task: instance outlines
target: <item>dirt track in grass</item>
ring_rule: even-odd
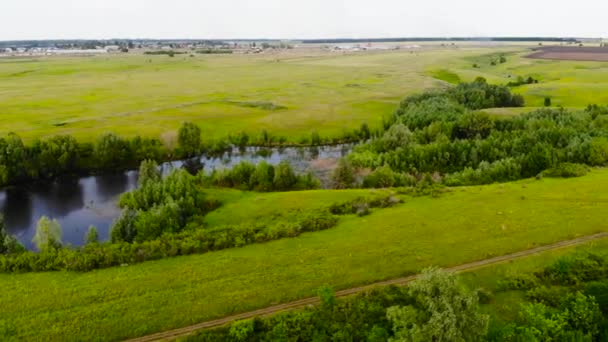
[[[200,330],[222,326],[238,320],[248,319],[267,316],[282,312],[305,307],[311,305],[319,304],[319,297],[311,297],[303,299],[230,316],[185,327],[145,336],[129,340],[126,342],[142,342],[171,340],[193,334]],[[559,242],[488,259],[476,261],[444,269],[450,272],[461,272],[470,271],[495,264],[502,263],[543,252],[584,244],[596,240],[608,238],[608,232],[604,232]],[[406,277],[392,279],[363,286],[343,290],[335,292],[336,297],[344,297],[353,295],[370,290],[375,287],[392,285],[403,286],[416,279],[418,275],[414,275]]]

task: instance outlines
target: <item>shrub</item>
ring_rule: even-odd
[[[605,165],[608,161],[608,138],[604,137],[599,137],[601,138],[596,138],[592,139],[590,146],[589,157],[589,163],[592,165]]]
[[[562,163],[557,166],[553,168],[543,171],[542,175],[545,177],[567,178],[576,177],[581,177],[587,174],[591,170],[588,166],[582,164],[570,163]]]
[[[61,227],[57,220],[53,219],[53,221],[46,216],[42,216],[39,220],[36,227],[36,231],[33,241],[39,251],[44,252],[49,250],[61,248]]]
[[[17,254],[0,255],[0,272],[56,271],[60,270],[77,271],[89,271],[95,269],[142,262],[181,255],[200,253],[236,247],[288,237],[294,237],[306,232],[318,231],[334,227],[338,221],[337,217],[325,211],[314,211],[295,215],[288,220],[278,220],[269,225],[260,224],[223,226],[205,229],[190,227],[177,233],[171,232],[162,225],[163,234],[154,239],[142,240],[137,238],[143,227],[137,227],[138,220],[125,224],[115,224],[112,230],[112,242],[89,244],[80,248],[44,249],[42,253],[25,252]],[[145,223],[156,225],[155,220],[146,220]],[[157,228],[149,228],[152,232],[149,236],[155,235]],[[125,211],[122,216],[129,215],[131,211]]]
[[[339,160],[338,165],[332,174],[332,178],[333,188],[338,189],[343,189],[352,187],[354,185],[355,181],[354,169],[348,160],[344,158]]]

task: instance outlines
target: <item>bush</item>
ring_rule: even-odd
[[[596,165],[600,166],[605,165],[608,161],[608,138],[604,137],[598,138],[593,138],[590,144],[589,159],[589,163],[592,165]]]
[[[384,166],[375,170],[370,174],[364,178],[363,185],[364,188],[386,188],[393,187],[397,182],[396,178],[400,177],[394,173],[388,166]]]
[[[545,177],[566,178],[577,177],[581,177],[587,174],[591,169],[587,166],[582,164],[570,163],[562,163],[557,166],[553,168],[543,171],[542,175]]]
[[[342,189],[349,188],[353,186],[355,182],[355,178],[354,169],[348,160],[344,158],[339,160],[338,165],[332,174],[332,178],[333,188],[338,189]]]

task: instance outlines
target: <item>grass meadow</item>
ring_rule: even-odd
[[[199,255],[167,259],[85,273],[62,272],[21,274],[0,274],[0,300],[2,307],[0,334],[10,340],[117,340],[179,327],[214,318],[314,295],[319,287],[325,284],[341,289],[413,273],[432,265],[449,266],[509,253],[580,236],[608,230],[608,212],[604,209],[608,196],[608,170],[597,169],[586,176],[574,179],[556,179],[526,180],[513,183],[457,188],[436,198],[403,196],[404,203],[391,208],[374,210],[370,216],[344,216],[336,228],[297,237]],[[242,222],[257,219],[258,211],[265,210],[264,216],[271,216],[301,200],[311,203],[301,205],[312,209],[325,193],[339,201],[361,195],[361,190],[331,191],[318,190],[277,194],[256,194],[225,192],[219,195],[226,202],[223,209],[236,214],[231,220]],[[230,218],[208,216],[209,224],[229,223]]]
[[[59,134],[71,134],[83,141],[92,141],[102,133],[111,132],[126,136],[142,135],[160,138],[169,144],[174,143],[176,130],[183,121],[191,121],[201,125],[205,139],[220,138],[243,131],[257,135],[264,129],[275,135],[287,137],[290,142],[297,142],[314,130],[324,136],[339,136],[346,130],[357,128],[364,122],[377,127],[384,115],[389,115],[404,96],[444,84],[473,80],[477,76],[486,77],[490,82],[504,84],[520,76],[537,78],[539,83],[515,88],[516,92],[523,94],[529,107],[543,106],[544,97],[551,96],[554,104],[569,107],[583,107],[590,103],[608,103],[608,63],[527,59],[528,47],[517,46],[458,47],[425,46],[423,50],[349,54],[306,51],[272,55],[199,55],[153,56],[136,54],[86,57],[0,58],[0,135],[15,131],[27,140]],[[507,63],[491,66],[490,60],[506,53]]]
[[[442,83],[427,72],[455,58],[465,58],[487,53],[488,49],[471,47],[460,49],[429,47],[417,52],[401,51],[352,54],[312,52],[305,51],[271,55],[177,55],[173,57],[135,54],[88,57],[59,57],[0,59],[0,134],[15,132],[27,140],[59,134],[71,134],[81,141],[91,141],[106,131],[126,136],[141,135],[158,137],[169,143],[174,142],[176,129],[186,120],[200,124],[205,139],[220,138],[243,131],[258,135],[264,128],[274,135],[287,137],[291,142],[298,142],[301,137],[309,137],[314,129],[323,136],[339,136],[346,130],[357,128],[365,121],[372,127],[379,125],[383,116],[392,113],[397,103],[405,96]]]
[[[492,58],[496,60],[501,53],[499,51],[454,59],[440,68],[430,70],[429,74],[453,83],[457,80],[464,81],[471,81],[480,76],[486,78],[490,83],[503,84],[516,80],[519,75],[525,78],[530,76],[539,81],[539,83],[514,87],[513,91],[524,96],[528,107],[543,107],[545,97],[551,97],[553,106],[572,107],[578,108],[585,107],[589,104],[608,104],[608,62],[546,60],[525,58],[531,53],[529,49],[514,48],[506,53],[506,63],[491,65]],[[477,68],[472,67],[476,64]]]

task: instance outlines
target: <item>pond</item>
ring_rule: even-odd
[[[107,240],[112,222],[121,214],[117,205],[118,199],[122,193],[132,190],[137,186],[138,171],[132,171],[75,178],[63,178],[47,183],[15,186],[0,191],[0,210],[4,215],[8,231],[29,249],[33,248],[32,239],[35,233],[35,226],[40,217],[44,215],[58,220],[62,227],[62,243],[78,246],[83,244],[85,235],[90,225],[94,225],[98,229],[100,240]],[[229,168],[242,161],[249,161],[256,164],[263,160],[275,165],[284,160],[289,161],[296,172],[312,172],[321,180],[324,187],[328,186],[329,176],[338,159],[352,151],[353,144],[331,146],[275,148],[268,149],[251,147],[244,150],[235,149],[217,157],[203,156],[183,161],[165,162],[161,166],[164,175],[173,169],[183,167],[194,173],[202,169],[206,172],[216,169]]]

